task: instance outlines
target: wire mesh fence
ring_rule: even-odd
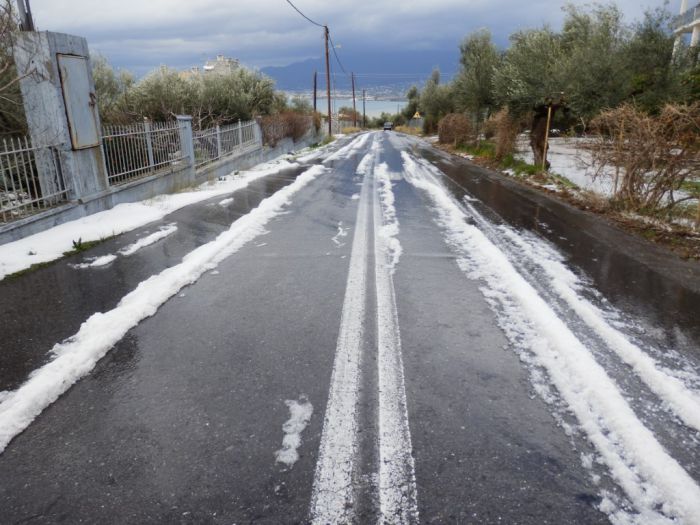
[[[34,146],[28,137],[2,139],[0,146],[0,224],[17,220],[40,212],[66,201],[68,192],[63,177],[58,149],[53,146]]]
[[[183,124],[177,121],[173,122],[156,123],[146,122],[127,125],[115,125],[103,127],[102,145],[109,184],[114,185],[120,184],[171,169],[181,163],[187,156],[186,149],[182,143],[182,128]]]
[[[259,142],[256,137],[255,128],[256,124],[253,120],[225,126],[218,126],[199,131],[193,132],[195,166],[200,167],[224,157],[242,154],[260,147]]]

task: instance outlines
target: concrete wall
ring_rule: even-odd
[[[21,76],[19,83],[30,135],[33,145],[51,145],[57,147],[60,155],[64,180],[72,200],[107,189],[108,185],[102,153],[99,145],[81,149],[73,149],[58,58],[59,54],[85,58],[87,70],[87,83],[83,85],[67,84],[68,96],[88,101],[94,93],[94,82],[92,75],[87,42],[84,38],[72,35],[44,31],[40,32],[20,32],[13,47],[14,59]],[[42,178],[42,173],[51,171],[41,169],[41,162],[53,162],[42,158],[37,158],[43,194],[47,195],[54,192],[52,181]],[[97,130],[101,129],[99,115],[93,104],[91,117]]]
[[[109,209],[121,203],[136,202],[164,194],[179,191],[219,177],[228,175],[236,171],[249,169],[260,163],[268,161],[318,142],[323,138],[322,134],[309,133],[297,143],[290,139],[282,139],[275,148],[264,147],[239,156],[225,158],[195,170],[186,163],[169,172],[146,177],[118,186],[112,187],[92,195],[29,217],[0,226],[0,244],[8,243],[45,230],[57,225],[95,213]]]

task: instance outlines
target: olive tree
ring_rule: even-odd
[[[440,71],[434,70],[421,93],[419,106],[424,114],[424,132],[431,133],[436,131],[439,120],[446,115],[453,112],[454,106],[453,90],[451,85],[440,85]]]
[[[532,111],[530,142],[536,164],[540,165],[543,159],[544,139],[546,132],[548,105],[552,106],[553,114],[560,107],[562,102],[560,95],[565,85],[561,65],[563,53],[561,37],[548,28],[518,32],[510,37],[511,44],[495,72],[493,80],[496,100],[500,105],[508,107],[511,114],[517,118]]]
[[[480,123],[484,120],[495,106],[494,79],[494,74],[500,59],[498,51],[492,41],[491,34],[488,30],[479,30],[467,36],[460,46],[461,56],[460,55],[461,69],[454,83],[455,102],[458,109],[470,113],[476,125],[476,133],[478,137]]]

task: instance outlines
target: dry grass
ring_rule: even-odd
[[[398,126],[394,129],[398,132],[410,135],[418,136],[422,136],[422,130],[419,128],[412,127],[408,126]]]

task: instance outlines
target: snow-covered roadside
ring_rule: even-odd
[[[258,207],[240,218],[214,240],[197,248],[185,256],[180,264],[170,267],[142,282],[131,292],[124,297],[115,308],[104,313],[95,313],[83,323],[77,333],[53,348],[54,359],[32,373],[27,381],[14,391],[0,393],[0,452],[44,410],[77,381],[91,371],[99,360],[132,328],[145,319],[155,314],[160,306],[186,286],[195,282],[206,272],[212,269],[247,243],[266,232],[265,225],[281,213],[293,195],[327,170],[321,166],[315,166],[302,173],[295,181],[261,202]]]
[[[584,138],[553,137],[549,141],[548,159],[551,172],[564,177],[581,188],[590,191],[606,196],[611,196],[613,192],[614,171],[606,171],[602,177],[594,178],[596,171],[592,166],[591,152],[582,147],[587,142]],[[534,164],[534,156],[529,145],[529,140],[527,136],[520,136],[516,144],[517,152],[515,157],[530,164]]]
[[[652,433],[635,414],[618,387],[591,353],[573,333],[566,323],[522,276],[499,248],[476,226],[470,223],[468,215],[438,180],[445,175],[429,163],[402,152],[406,179],[427,194],[433,203],[437,222],[443,229],[447,242],[457,253],[459,266],[469,278],[481,281],[480,290],[496,315],[499,323],[514,348],[520,351],[521,358],[546,372],[548,384],[542,374],[533,374],[533,385],[540,393],[549,391],[549,383],[554,386],[568,409],[575,415],[582,430],[596,449],[599,461],[607,465],[610,475],[626,494],[634,510],[630,512],[611,498],[605,490],[601,490],[602,503],[598,507],[616,523],[697,523],[700,519],[700,487],[675,459],[666,451]],[[649,380],[659,385],[659,378],[655,376]],[[590,322],[598,321],[591,316]]]
[[[232,193],[245,187],[257,179],[277,173],[284,169],[300,165],[286,160],[275,160],[236,175],[229,175],[213,182],[207,182],[190,191],[172,194],[161,195],[141,202],[120,204],[111,209],[68,222],[20,240],[0,245],[0,280],[8,275],[28,268],[34,264],[49,262],[62,257],[64,253],[72,250],[74,241],[79,239],[83,242],[95,241],[130,231],[162,218],[183,207],[215,197]]]

